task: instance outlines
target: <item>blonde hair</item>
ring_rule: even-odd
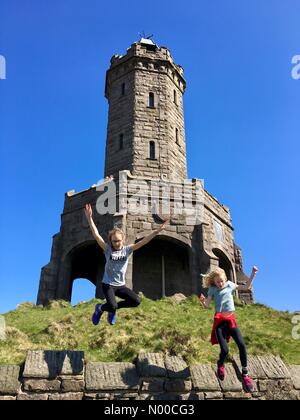
[[[125,237],[125,233],[119,228],[115,228],[109,232],[108,236],[109,238],[109,242],[111,243],[112,236],[116,234],[121,234],[124,241]]]
[[[217,276],[221,277],[226,283],[228,280],[226,274],[224,270],[220,268],[217,268],[215,269],[203,277],[203,287],[206,288],[212,287],[215,286],[215,282],[214,280],[216,276]]]

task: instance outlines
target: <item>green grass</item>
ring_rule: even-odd
[[[7,328],[6,341],[0,341],[0,364],[23,364],[27,351],[32,349],[63,350],[83,350],[88,361],[132,361],[140,351],[155,352],[164,352],[174,355],[181,355],[189,363],[204,363],[216,361],[218,354],[218,346],[212,346],[209,341],[214,310],[204,310],[199,303],[198,298],[194,296],[178,304],[171,298],[154,301],[144,298],[140,307],[133,309],[121,310],[118,314],[118,323],[115,327],[108,326],[105,315],[99,327],[94,327],[91,322],[91,316],[94,310],[95,301],[80,304],[74,307],[64,302],[53,302],[47,309],[24,304],[15,311],[4,314]],[[280,355],[287,363],[300,364],[299,342],[292,339],[292,314],[285,312],[279,312],[259,304],[247,306],[237,304],[237,319],[249,352],[254,355],[273,354]],[[231,343],[231,351],[236,353],[236,347]]]

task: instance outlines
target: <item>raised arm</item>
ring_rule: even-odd
[[[239,285],[237,289],[241,291],[245,291],[250,289],[258,271],[258,269],[255,265],[252,270],[251,275],[246,284],[247,285]]]
[[[134,252],[135,251],[141,248],[147,244],[157,236],[160,232],[164,230],[169,221],[168,219],[167,221],[165,221],[163,225],[162,225],[156,230],[151,234],[149,235],[139,242],[135,244],[130,245],[130,246]]]
[[[93,217],[92,208],[90,204],[87,204],[84,209],[86,217],[88,222],[93,236],[99,245],[105,252],[107,245],[99,233],[99,232],[93,220],[92,215]]]

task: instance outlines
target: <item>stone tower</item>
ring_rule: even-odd
[[[111,61],[111,66],[107,73],[105,93],[109,103],[108,126],[107,134],[105,176],[113,174],[116,178],[121,170],[130,170],[133,176],[183,180],[187,177],[186,149],[183,104],[183,96],[186,85],[183,75],[183,68],[175,64],[169,50],[163,47],[159,48],[150,40],[143,40],[139,43],[133,44],[125,56],[114,56]]]
[[[78,193],[74,191],[66,192],[60,232],[54,236],[50,263],[42,268],[38,298],[38,305],[54,299],[71,300],[73,283],[78,278],[86,279],[95,285],[95,297],[102,297],[101,283],[105,264],[103,253],[94,240],[85,219],[83,210],[86,203],[91,203],[94,209],[94,219],[101,235],[106,238],[109,230],[116,225],[125,231],[128,244],[140,240],[158,227],[151,204],[148,211],[143,210],[149,203],[149,191],[154,200],[156,212],[162,214],[166,197],[171,190],[184,191],[178,195],[170,195],[169,200],[171,223],[156,239],[134,254],[130,261],[126,279],[127,286],[153,299],[180,293],[190,295],[202,291],[202,275],[212,268],[219,266],[225,270],[229,279],[238,283],[244,283],[247,279],[243,271],[241,249],[234,243],[233,228],[229,210],[204,189],[201,180],[194,179],[187,183],[187,168],[183,100],[186,85],[183,68],[175,63],[168,48],[157,46],[149,39],[143,39],[130,47],[124,56],[113,56],[106,77],[105,95],[109,103],[106,149],[105,176],[114,175],[116,181],[115,186],[108,194],[107,190],[96,185]],[[112,213],[102,214],[96,211],[97,203],[107,194],[118,203]],[[134,211],[129,207],[123,208],[124,198],[127,204],[134,197],[136,184],[140,186],[141,212]],[[176,211],[184,201],[194,206],[201,204],[201,220],[190,218],[190,210]],[[249,292],[239,297],[248,302],[253,301],[253,293]],[[202,194],[199,200],[199,190]]]

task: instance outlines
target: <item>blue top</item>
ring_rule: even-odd
[[[208,296],[212,298],[214,298],[213,299],[215,303],[215,309],[216,313],[225,312],[233,312],[235,311],[235,307],[233,297],[233,291],[237,289],[238,286],[234,283],[230,281],[228,281],[223,289],[220,289],[214,286],[209,288],[208,292]]]
[[[103,283],[113,286],[119,287],[125,285],[125,277],[128,266],[129,258],[133,251],[131,246],[124,246],[121,250],[117,251],[113,250],[111,246],[107,245],[105,252],[106,262],[104,275],[103,279]]]

